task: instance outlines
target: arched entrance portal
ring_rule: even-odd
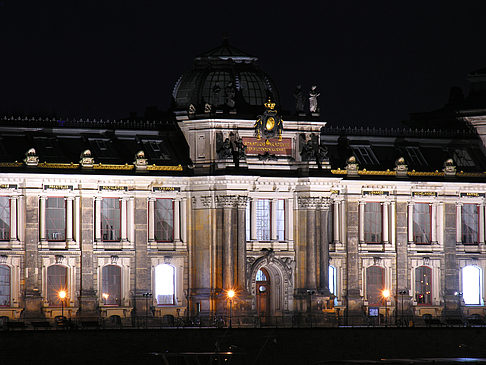
[[[270,276],[268,272],[265,268],[261,268],[261,269],[257,271],[256,278],[256,295],[257,313],[260,318],[265,318],[271,314],[271,289]]]

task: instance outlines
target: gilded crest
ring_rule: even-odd
[[[266,139],[278,137],[280,141],[282,138],[283,121],[275,109],[275,104],[269,99],[265,105],[266,109],[264,113],[258,116],[254,126],[255,128],[255,134],[259,140],[262,136]]]

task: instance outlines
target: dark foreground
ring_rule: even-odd
[[[164,364],[162,353],[169,353],[226,351],[229,347],[239,354],[231,361],[223,361],[232,364],[326,364],[341,360],[360,360],[356,363],[372,360],[406,358],[486,358],[486,328],[341,328],[287,329],[173,329],[147,330],[87,330],[9,331],[0,333],[0,364]],[[170,364],[196,364],[194,354],[187,354],[184,361],[182,356],[166,357]],[[209,364],[208,359],[203,353],[199,358],[201,364]],[[224,362],[213,362],[218,365]]]

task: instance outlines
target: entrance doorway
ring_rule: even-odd
[[[256,292],[257,312],[260,319],[262,323],[266,322],[266,317],[271,316],[271,309],[270,302],[271,292],[270,277],[267,270],[265,268],[261,268],[257,273],[256,278]]]

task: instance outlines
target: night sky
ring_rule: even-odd
[[[399,126],[409,113],[434,110],[446,104],[451,86],[461,86],[467,94],[467,73],[486,66],[486,1],[455,1],[452,6],[440,1],[332,1],[294,1],[292,6],[262,1],[257,5],[242,1],[201,1],[193,2],[179,1],[139,0],[55,2],[47,1],[0,0],[0,115],[57,116],[67,118],[86,118],[109,119],[127,117],[131,111],[142,115],[146,107],[155,106],[162,110],[168,109],[172,89],[179,76],[191,67],[194,56],[221,44],[223,34],[227,33],[231,44],[259,58],[261,67],[276,81],[284,109],[293,110],[294,104],[292,93],[298,83],[308,90],[312,84],[317,84],[321,93],[319,100],[322,118],[334,125],[354,125]]]

